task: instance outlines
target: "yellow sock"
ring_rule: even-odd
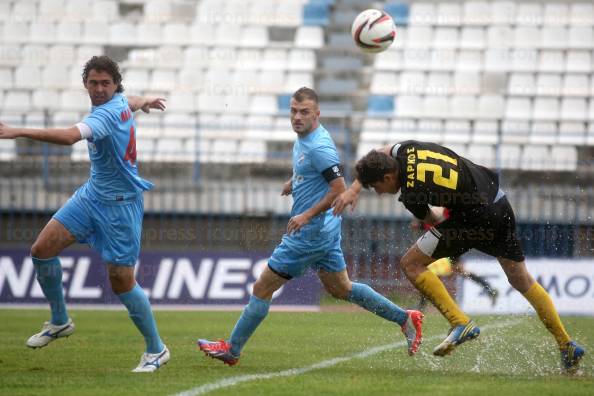
[[[429,270],[427,270],[422,273],[414,280],[414,284],[421,293],[431,300],[436,307],[452,326],[465,325],[471,320],[459,307],[447,291],[443,284],[436,275]]]
[[[554,336],[560,348],[565,348],[566,344],[571,340],[563,325],[551,299],[549,295],[539,283],[535,282],[523,296],[528,300],[535,310],[548,331]]]

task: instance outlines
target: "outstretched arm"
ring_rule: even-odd
[[[164,98],[154,97],[146,96],[148,97],[140,96],[127,96],[128,103],[131,110],[134,112],[141,110],[146,113],[150,113],[150,110],[153,109],[164,111],[166,108],[165,101],[167,100]]]
[[[45,142],[62,145],[72,145],[82,139],[81,133],[76,125],[68,128],[45,128],[41,129],[21,128],[14,128],[0,122],[0,139],[13,139],[21,137],[43,142]]]
[[[307,224],[314,217],[330,208],[332,203],[336,198],[338,196],[345,191],[346,185],[343,177],[339,177],[331,181],[329,184],[330,189],[326,195],[315,205],[301,214],[295,216],[290,219],[287,228],[287,233],[297,232],[300,228]]]

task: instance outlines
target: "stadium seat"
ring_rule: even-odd
[[[460,3],[448,2],[444,3],[440,2],[437,4],[436,17],[436,26],[460,26],[462,22],[462,9]]]
[[[59,128],[70,127],[74,125],[82,120],[82,118],[79,113],[75,112],[67,111],[59,111],[54,113],[52,117],[52,121],[51,122],[53,127]]]
[[[245,113],[249,106],[250,96],[241,92],[240,93],[227,95],[223,98],[226,105],[226,112],[231,113]]]
[[[505,101],[501,96],[497,95],[481,95],[479,99],[478,112],[478,116],[482,119],[499,119],[503,117],[504,113],[505,105]]]
[[[404,64],[404,69],[417,70],[427,70],[432,68],[432,59],[433,53],[438,51],[432,51],[424,49],[408,49],[403,52]],[[441,51],[447,51],[455,53],[455,51],[443,50]],[[439,63],[440,66],[445,64],[443,63]]]
[[[450,102],[450,113],[445,115],[444,117],[455,118],[460,118],[464,119],[468,118],[472,119],[477,117],[478,111],[477,105],[477,101],[475,96],[463,95],[456,95],[451,98]]]
[[[137,33],[137,44],[142,46],[147,45],[153,46],[162,44],[164,35],[163,28],[161,24],[155,23],[141,22],[136,25]],[[198,42],[193,40],[192,43]]]
[[[533,109],[532,118],[536,120],[547,120],[554,121],[559,118],[559,103],[558,99],[554,98],[548,98],[536,97],[534,101],[534,105]]]
[[[520,168],[524,170],[541,171],[550,169],[552,165],[551,160],[549,147],[544,145],[527,145],[523,147],[522,156],[520,164]]]
[[[518,120],[504,120],[501,125],[501,142],[506,143],[523,144],[528,143],[530,134],[529,123],[528,121]]]
[[[562,94],[564,96],[573,96],[586,97],[590,96],[590,82],[587,74],[564,74]]]
[[[168,108],[173,109],[180,112],[192,112],[200,109],[196,107],[195,99],[193,94],[187,91],[173,91],[168,98]]]
[[[43,68],[41,75],[42,86],[45,88],[58,89],[68,89],[70,85],[69,77],[70,71],[69,69],[61,65],[51,64]]]
[[[287,65],[289,70],[294,71],[313,71],[316,67],[316,58],[315,53],[311,50],[302,50],[294,49],[289,51],[289,53]]]
[[[549,2],[544,3],[544,9],[543,22],[545,26],[566,26],[569,22],[569,8],[568,4]]]
[[[552,170],[560,171],[575,172],[577,169],[578,155],[576,147],[572,146],[553,146],[551,149],[552,166]]]
[[[188,161],[189,159],[187,150],[185,148],[185,142],[183,139],[166,137],[158,140],[155,147],[155,155],[154,160],[160,162],[181,162]]]
[[[287,78],[285,82],[283,91],[286,93],[292,93],[303,86],[310,87],[314,87],[314,79],[312,74],[307,72],[289,72]]]
[[[388,50],[375,55],[375,70],[391,70],[395,71],[401,69],[403,65],[403,52],[398,50]]]
[[[529,140],[529,144],[553,144],[557,143],[558,139],[558,128],[556,122],[532,122]]]
[[[464,10],[463,17],[463,25],[477,25],[481,26],[486,25],[490,23],[490,6],[488,2],[484,1],[465,1],[463,6]]]
[[[3,23],[9,20],[10,18],[11,3],[9,2],[0,2],[0,22]]]
[[[587,118],[587,103],[586,99],[578,98],[562,98],[560,115],[562,120],[567,121],[585,121]]]
[[[172,8],[173,2],[165,2],[157,0],[147,1],[144,5],[144,20],[151,23],[165,23],[171,21],[172,13]]]
[[[429,96],[429,95],[424,98],[423,102],[423,106],[422,113],[424,117],[429,118],[445,118],[449,116],[450,112],[450,107],[449,98],[442,96]]]
[[[487,28],[487,49],[504,49],[511,48],[514,42],[514,31],[511,27],[506,25],[500,26],[496,25],[492,25]]]
[[[534,49],[516,49],[512,51],[511,56],[512,63],[511,68],[512,71],[523,71],[532,72],[536,70],[538,65],[538,51]]]
[[[9,89],[13,87],[14,86],[13,77],[13,73],[11,69],[6,67],[1,67],[0,70],[0,90],[5,89]]]
[[[14,77],[15,75],[14,84],[15,88],[22,88],[33,89],[38,88],[41,84],[41,74],[40,69],[36,66],[21,66],[16,68]]]
[[[571,50],[567,52],[567,57],[566,62],[565,71],[570,72],[579,72],[586,73],[591,72],[591,56],[590,52],[584,51],[577,51]]]
[[[242,29],[240,45],[243,47],[266,48],[269,44],[269,37],[267,28],[263,26],[247,26]]]
[[[569,28],[569,48],[574,49],[592,49],[594,46],[594,32],[592,27],[582,26],[573,26]]]
[[[156,145],[156,139],[151,139],[144,136],[140,137],[137,137],[136,142],[137,157],[139,161],[153,161],[155,157]]]
[[[245,139],[254,140],[265,140],[269,139],[273,131],[274,121],[272,116],[268,116],[256,115],[251,114],[246,117],[246,125],[247,129],[245,132]]]
[[[586,2],[574,2],[571,4],[570,19],[570,25],[575,26],[590,26],[594,25],[594,5],[590,3]]]
[[[485,39],[486,41],[485,33],[485,29],[478,27],[470,27],[466,26],[462,28],[462,30],[459,45],[460,49],[481,50],[485,48]]]
[[[494,146],[490,145],[482,144],[470,144],[467,149],[466,156],[467,158],[476,163],[486,167],[493,168],[496,166],[495,160],[496,158],[496,154]]]
[[[324,46],[324,31],[322,27],[316,26],[301,26],[297,28],[294,43],[296,48],[306,48],[315,49],[320,48]]]
[[[330,19],[329,10],[328,5],[324,4],[314,3],[306,3],[303,7],[303,25],[317,25],[324,26],[328,24]]]
[[[265,70],[287,70],[288,55],[286,51],[281,49],[265,49],[263,56],[263,63],[259,66]]]
[[[57,24],[56,36],[57,42],[67,44],[77,44],[83,42],[83,37],[82,24],[79,22],[61,22]]]
[[[110,25],[109,42],[112,45],[117,46],[121,46],[136,45],[138,40],[137,37],[137,29],[135,24],[128,22],[120,21]]]
[[[518,3],[516,10],[516,24],[519,26],[537,26],[542,25],[543,19],[543,14],[542,5],[539,3]]]
[[[443,123],[439,120],[431,120],[423,119],[419,121],[417,130],[416,135],[416,139],[423,141],[438,142],[443,142]]]
[[[189,27],[190,33],[189,39],[193,45],[214,45],[216,41],[215,40],[215,25],[208,23],[196,21]]]
[[[511,57],[510,53],[506,50],[502,49],[486,49],[484,55],[485,59],[484,70],[490,72],[505,72],[511,69]]]
[[[270,95],[254,95],[251,99],[249,110],[252,114],[274,115],[278,113],[278,107],[277,100],[274,96]]]
[[[38,10],[38,21],[54,22],[64,20],[65,9],[65,5],[63,0],[40,0]]]
[[[538,70],[541,72],[561,72],[565,71],[565,57],[563,51],[551,50],[544,50],[540,52],[538,64]]]
[[[520,169],[521,153],[521,146],[516,144],[501,144],[498,148],[498,162],[497,166],[503,169]]]
[[[462,50],[458,52],[458,57],[456,66],[456,70],[461,71],[479,71],[483,69],[483,55],[482,51],[472,50]]]
[[[539,47],[545,49],[563,49],[567,47],[568,41],[568,33],[566,28],[562,26],[543,26],[540,33],[540,42]]]
[[[17,155],[16,140],[10,139],[0,139],[0,161],[12,161],[16,159]]]
[[[56,26],[53,22],[39,21],[33,21],[30,26],[30,43],[42,43],[51,44],[55,42],[57,34]]]
[[[84,90],[81,89],[77,90],[63,90],[60,97],[61,109],[68,111],[75,111],[86,112],[90,110],[91,105],[89,97],[87,93]]]
[[[298,2],[290,3],[278,1],[273,18],[274,24],[279,26],[294,27],[303,25],[303,19],[302,4]]]
[[[439,27],[434,30],[434,33],[432,39],[432,45],[434,48],[449,49],[457,48],[459,45],[459,36],[458,29],[451,27]]]
[[[163,35],[162,42],[167,45],[179,45],[179,46],[191,44],[193,43],[189,40],[190,34],[190,29],[188,25],[184,23],[174,23],[170,22],[163,25]]]
[[[395,2],[389,2],[384,5],[384,11],[390,15],[394,21],[397,26],[404,26],[408,25],[409,19],[409,5],[405,3]]]
[[[48,54],[47,52],[48,60],[47,58],[48,63],[53,64],[62,68],[62,70],[66,70],[68,68],[64,65],[70,65],[76,61],[76,55],[74,46],[62,44],[63,45],[56,45],[49,47]]]
[[[30,38],[30,30],[28,24],[14,21],[7,21],[3,26],[3,42],[8,43],[25,43],[29,42]]]
[[[83,42],[87,44],[104,44],[106,40],[110,33],[109,28],[109,24],[105,22],[93,21],[88,21],[83,23]]]
[[[391,115],[395,111],[394,98],[393,96],[385,95],[370,95],[368,99],[368,103],[367,112],[368,115]]]
[[[132,87],[136,90],[142,91],[149,89],[149,71],[145,69],[127,69],[123,74],[123,83]]]
[[[163,46],[158,48],[156,52],[152,56],[156,63],[155,64],[156,67],[165,68],[179,69],[183,62],[184,57],[182,47],[176,46]]]
[[[447,95],[451,94],[454,90],[454,85],[452,82],[450,73],[438,72],[433,72],[428,74],[426,83],[424,93],[428,95]],[[462,89],[463,87],[459,87]]]
[[[111,0],[97,0],[91,2],[92,12],[92,19],[96,21],[112,22],[120,18],[119,13],[119,6],[118,2]],[[82,15],[86,15],[83,12]]]
[[[166,113],[163,118],[164,136],[175,138],[194,138],[197,134],[197,124],[195,116],[185,113]]]
[[[238,155],[237,162],[254,163],[262,163],[266,161],[267,150],[266,149],[266,144],[264,141],[254,140],[241,140],[239,143],[237,157]]]
[[[261,70],[258,74],[257,82],[255,88],[255,92],[260,93],[274,94],[283,93],[284,83],[286,79],[284,70]]]
[[[508,93],[511,95],[529,96],[533,96],[536,92],[536,84],[535,79],[533,74],[529,73],[512,73],[509,78],[508,89]]]
[[[167,70],[155,69],[151,74],[149,89],[156,91],[171,91],[175,89],[178,85],[176,79],[176,73],[171,70]]]
[[[450,143],[461,143],[465,144],[471,141],[471,126],[469,121],[463,120],[459,121],[451,120],[447,120],[444,125],[443,134],[443,142],[447,144]]]
[[[409,22],[409,26],[422,25],[435,25],[437,20],[436,9],[435,5],[431,3],[414,2],[410,4]]]
[[[522,98],[512,97],[507,99],[506,105],[505,118],[511,120],[525,120],[530,119],[531,115],[532,107],[531,100],[527,98]]]
[[[432,43],[434,35],[433,29],[429,26],[419,26],[411,25],[407,30],[407,37],[406,46],[413,49],[416,48],[422,49],[429,48]]]
[[[544,74],[540,73],[542,74],[538,74],[536,85],[536,95],[541,96],[559,96],[561,93],[561,76],[558,74]]]
[[[474,71],[462,71],[454,73],[454,90],[455,94],[462,95],[475,95],[480,93],[481,89],[481,77],[479,73]]]
[[[476,120],[474,124],[472,139],[472,143],[483,144],[494,144],[499,141],[498,134],[498,125],[497,121]]]
[[[536,48],[540,41],[540,35],[538,27],[528,26],[517,26],[514,30],[514,48]]]
[[[586,128],[586,124],[582,122],[560,122],[558,142],[559,144],[581,146],[586,144],[587,136]]]
[[[425,77],[425,73],[421,72],[413,71],[403,71],[400,75],[398,86],[399,90],[402,94],[420,94],[425,92],[426,88]]]

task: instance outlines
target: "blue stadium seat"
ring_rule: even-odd
[[[291,95],[289,94],[282,94],[277,96],[278,106],[278,110],[280,114],[288,114],[290,109],[290,105]]]
[[[393,19],[396,25],[403,26],[408,25],[409,13],[409,5],[404,3],[387,3],[384,7],[384,11],[388,13]]]
[[[319,25],[326,26],[329,22],[329,6],[323,3],[309,3],[304,5],[303,10],[303,25]]]
[[[371,95],[368,100],[368,104],[367,113],[370,115],[389,115],[393,114],[394,110],[394,97],[390,95]]]

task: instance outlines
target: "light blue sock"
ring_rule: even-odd
[[[373,313],[387,320],[403,325],[406,321],[408,317],[408,313],[404,310],[374,290],[369,286],[365,284],[353,282],[351,292],[348,298],[348,301],[352,302]]]
[[[153,354],[161,352],[165,347],[159,335],[150,304],[146,295],[137,282],[133,289],[127,292],[117,295],[120,300],[126,307],[132,320],[145,339],[146,345],[146,352]]]
[[[68,315],[63,294],[62,277],[62,270],[60,261],[58,257],[54,257],[47,259],[41,259],[32,257],[33,264],[35,269],[38,281],[44,294],[50,305],[51,311],[51,318],[50,322],[55,325],[61,325],[68,322]]]
[[[230,340],[231,346],[231,353],[236,356],[239,356],[242,349],[245,344],[268,313],[270,305],[270,301],[261,299],[252,295],[250,298],[249,302],[235,326],[231,334]]]

